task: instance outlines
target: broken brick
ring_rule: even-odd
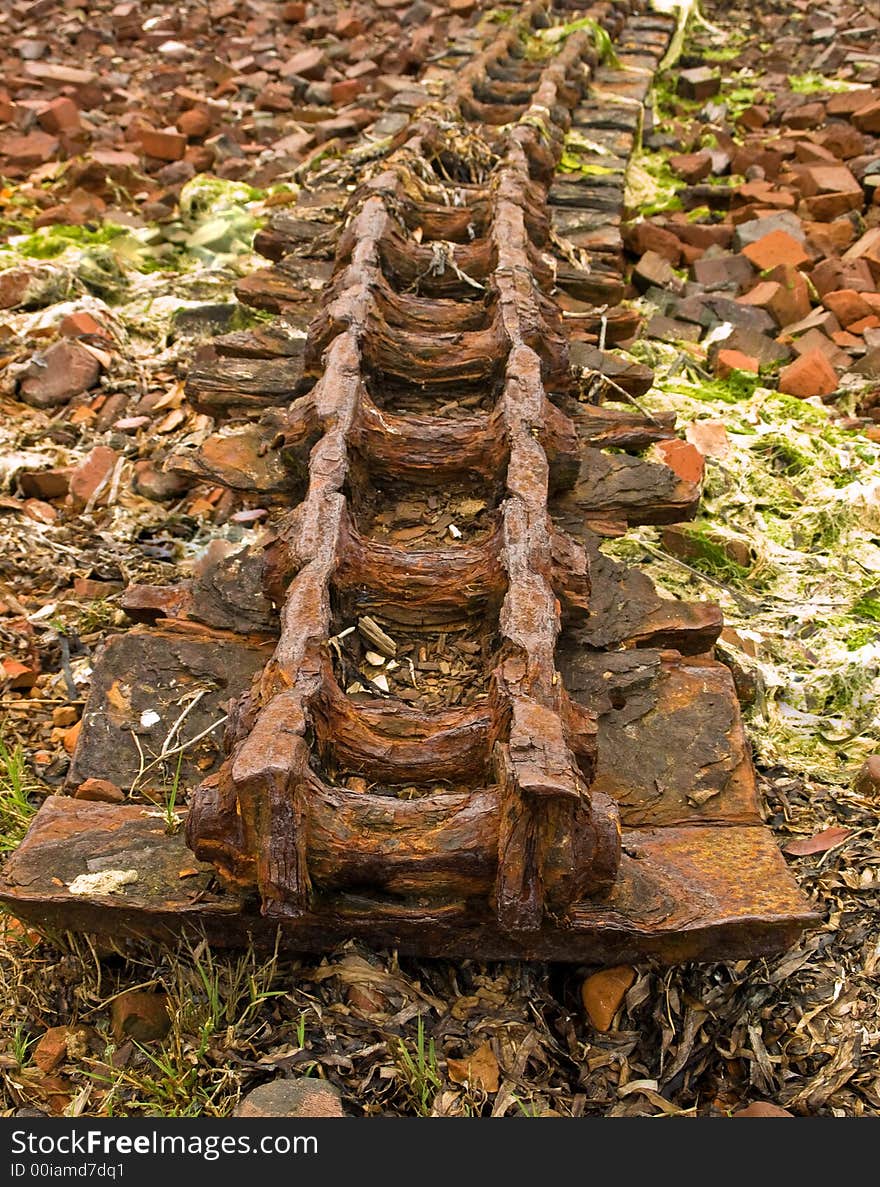
[[[728,349],[720,349],[716,357],[715,366],[716,373],[722,378],[726,378],[735,370],[743,371],[757,374],[759,370],[759,360],[740,351]]]
[[[873,310],[862,294],[851,289],[842,289],[825,293],[822,299],[825,308],[834,313],[843,328],[847,328],[861,319],[870,316]]]
[[[80,115],[78,107],[71,99],[61,96],[52,101],[39,111],[37,115],[37,121],[46,132],[55,134],[78,131],[81,127]]]
[[[160,160],[172,162],[183,159],[187,144],[187,138],[176,130],[172,128],[158,130],[147,127],[141,127],[139,134],[142,148],[145,154]]]
[[[697,67],[692,69],[680,70],[676,86],[677,94],[684,98],[698,101],[702,101],[718,94],[721,88],[720,74],[708,67]]]
[[[95,802],[114,803],[124,803],[126,798],[124,792],[109,780],[97,778],[89,778],[80,784],[73,792],[73,798]]]
[[[670,157],[668,163],[671,170],[689,184],[694,184],[708,177],[712,170],[712,156],[707,150],[694,153],[674,155]]]
[[[880,99],[854,113],[852,117],[852,122],[859,131],[873,135],[880,135]]]
[[[106,446],[96,446],[73,471],[70,478],[69,496],[74,506],[83,507],[90,501],[99,489],[103,489],[105,494],[108,483],[120,456],[115,450]]]
[[[171,1020],[168,1010],[168,994],[134,990],[115,996],[111,1003],[111,1029],[114,1037],[119,1043],[128,1038],[140,1043],[153,1041],[164,1037],[170,1028]]]
[[[781,371],[778,383],[779,391],[800,398],[808,398],[829,396],[837,390],[838,378],[834,369],[820,350],[813,350],[796,359]]]
[[[94,355],[75,342],[65,339],[55,343],[40,355],[34,357],[20,384],[19,393],[21,400],[35,407],[44,408],[63,404],[76,395],[87,390],[97,382],[100,374],[100,366]]]
[[[786,265],[795,268],[809,262],[810,258],[800,242],[784,230],[778,229],[746,246],[741,251],[759,271],[767,271],[779,265]]]

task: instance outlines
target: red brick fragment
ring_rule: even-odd
[[[105,333],[105,327],[86,311],[77,311],[65,316],[59,324],[59,333],[63,336],[69,338],[90,335],[100,335]]]
[[[704,470],[704,459],[700,451],[687,441],[676,438],[660,442],[656,445],[655,449],[661,460],[681,479],[690,483],[698,484],[702,481]]]
[[[743,371],[757,374],[759,370],[759,360],[740,351],[731,349],[720,349],[716,357],[715,370],[720,377],[727,378],[735,370]]]
[[[115,450],[105,446],[96,446],[74,470],[70,479],[69,497],[74,506],[84,507],[101,487],[103,496],[107,494],[111,476],[119,459]]]
[[[172,162],[183,159],[187,144],[186,136],[171,128],[159,130],[143,126],[139,131],[140,140],[143,151],[146,155],[162,160]]]
[[[78,131],[81,127],[80,115],[79,110],[75,102],[69,98],[62,96],[53,100],[40,110],[37,115],[37,121],[43,130],[49,133],[55,134]]]
[[[707,150],[694,153],[674,155],[670,157],[668,163],[672,171],[689,184],[694,184],[706,178],[712,171],[712,156]]]
[[[852,118],[852,122],[859,131],[873,135],[880,134],[880,99],[856,112]]]
[[[73,798],[86,801],[112,803],[125,803],[125,796],[122,790],[111,781],[99,778],[89,778],[79,785],[73,793]]]
[[[43,408],[63,404],[74,396],[91,388],[99,379],[100,366],[95,356],[77,343],[65,339],[55,343],[39,356],[34,357],[20,385],[20,395],[23,401],[33,406]]]
[[[761,271],[767,271],[779,265],[787,265],[796,269],[809,261],[809,256],[800,242],[784,230],[778,229],[744,247],[741,252]]]
[[[833,312],[842,326],[846,328],[862,319],[871,315],[873,311],[870,305],[862,294],[851,289],[842,289],[826,293],[823,297],[823,303],[825,308]]]
[[[793,361],[781,371],[778,385],[781,392],[801,398],[824,397],[832,394],[837,390],[838,378],[834,369],[820,350],[814,350]]]

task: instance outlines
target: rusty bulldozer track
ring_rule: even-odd
[[[160,811],[53,796],[5,873],[2,896],[19,914],[77,928],[163,935],[195,922],[217,943],[282,940],[288,948],[325,949],[352,935],[423,953],[572,960],[748,956],[787,945],[812,919],[760,817],[752,769],[729,673],[707,655],[722,623],[716,607],[660,600],[646,579],[605,558],[597,541],[634,523],[678,521],[694,511],[700,492],[700,458],[664,422],[576,400],[571,351],[600,375],[614,363],[599,347],[633,331],[623,295],[620,233],[623,173],[651,75],[671,35],[670,22],[619,2],[560,12],[535,2],[450,77],[442,98],[423,107],[332,222],[316,194],[262,232],[257,245],[277,264],[242,283],[240,297],[283,315],[272,329],[228,336],[191,374],[189,396],[203,410],[239,418],[176,466],[275,497],[278,511],[262,548],[214,558],[186,588],[128,590],[126,608],[150,626],[108,641],[97,669],[70,786],[96,775],[130,788],[141,783],[124,733],[148,703],[210,736],[211,713],[232,696],[222,755],[168,746],[192,795],[183,830],[167,831]],[[573,127],[610,161],[590,183],[556,174],[566,135]],[[592,18],[540,54],[523,54],[523,34],[580,16]],[[612,36],[619,60],[600,64],[595,27]],[[612,390],[646,383],[638,368],[614,376]]]

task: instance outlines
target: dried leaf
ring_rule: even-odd
[[[450,1080],[455,1083],[467,1085],[471,1089],[475,1088],[487,1093],[495,1093],[499,1086],[499,1066],[490,1044],[486,1041],[469,1056],[463,1059],[447,1059],[447,1069]]]
[[[836,826],[832,826],[819,833],[804,839],[790,842],[783,847],[783,853],[795,856],[802,856],[823,853],[841,844],[853,834],[853,830]]]

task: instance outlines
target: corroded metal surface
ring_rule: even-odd
[[[239,286],[240,298],[280,312],[308,307],[313,314],[305,336],[290,323],[223,339],[216,360],[190,376],[189,397],[208,413],[252,418],[222,430],[175,468],[287,501],[261,551],[211,557],[188,585],[170,591],[136,586],[124,599],[131,616],[159,626],[112,644],[96,676],[75,777],[105,776],[107,723],[118,688],[112,657],[124,654],[133,667],[188,650],[184,666],[220,677],[225,631],[238,631],[230,696],[253,674],[249,689],[230,703],[222,760],[204,754],[181,831],[170,833],[148,808],[50,800],[5,872],[0,896],[22,914],[68,926],[161,935],[197,923],[217,943],[282,940],[288,948],[328,948],[351,934],[419,953],[564,959],[692,958],[758,954],[789,943],[811,918],[763,824],[730,673],[706,655],[722,627],[718,608],[659,599],[648,580],[601,555],[597,536],[621,534],[628,524],[674,522],[694,513],[702,484],[701,457],[663,421],[577,402],[573,388],[572,342],[597,375],[641,393],[651,376],[604,361],[601,347],[633,332],[632,312],[622,306],[622,175],[637,134],[640,106],[672,28],[668,18],[640,15],[636,3],[601,3],[583,12],[615,38],[620,62],[601,66],[589,24],[530,55],[522,35],[557,18],[537,0],[452,76],[442,100],[426,105],[353,195],[328,192],[320,221],[282,214],[258,241],[275,266]],[[603,169],[576,181],[555,172],[570,129],[597,145]],[[69,890],[79,872],[135,871],[111,897]],[[120,744],[112,762],[117,785],[132,787],[132,758]],[[589,254],[589,268],[559,249],[560,236]],[[121,739],[128,720],[117,705],[113,727]],[[327,282],[314,308],[315,279]]]

